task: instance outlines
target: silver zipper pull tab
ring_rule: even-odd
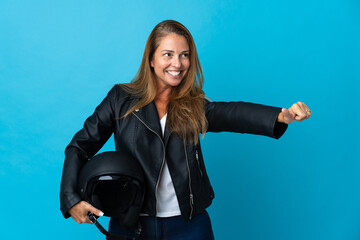
[[[199,159],[198,151],[196,149],[195,154],[198,165],[201,176],[202,177],[203,177],[203,173],[201,167]]]
[[[190,194],[190,213],[189,220],[193,219],[192,218],[193,210],[194,201],[193,199],[193,195],[191,192]]]

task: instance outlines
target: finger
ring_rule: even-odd
[[[76,223],[81,224],[82,222],[79,218],[75,217],[72,217],[72,218]]]
[[[79,224],[86,223],[93,224],[87,216],[88,215],[77,218],[73,218],[75,222]]]
[[[89,218],[86,214],[86,217],[85,217],[81,220],[85,223],[94,224]]]
[[[88,210],[98,216],[99,216],[99,217],[104,215],[104,213],[100,210],[96,208],[89,204]]]
[[[99,213],[97,209],[95,208],[90,204],[84,201],[82,201],[72,207],[69,211],[70,214],[74,221],[78,223],[78,224],[87,223],[92,223],[89,219],[87,215],[89,211],[95,211],[98,213]]]
[[[89,223],[92,224],[92,223],[88,217],[86,216],[83,216],[79,217],[72,217],[75,222],[79,224],[85,223]]]
[[[307,111],[307,115],[309,119],[312,115],[312,111],[310,109]]]
[[[312,114],[311,110],[309,109],[307,105],[302,102],[298,102],[299,107],[305,112],[306,118],[309,118]]]
[[[307,118],[307,115],[305,109],[303,109],[303,107],[301,103],[302,102],[300,102],[293,104],[293,105],[290,109],[293,111],[296,116],[295,115],[295,120],[300,121],[302,121]]]
[[[303,103],[303,105],[308,119],[312,114],[312,111],[310,110],[308,106]]]
[[[298,105],[301,110],[306,114],[307,109],[308,109],[306,105],[302,102],[298,102]]]

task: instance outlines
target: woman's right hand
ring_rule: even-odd
[[[91,212],[98,216],[103,216],[104,214],[103,212],[98,209],[97,209],[90,204],[85,201],[81,201],[73,206],[74,207],[70,208],[69,213],[74,220],[76,222],[80,224],[83,223],[88,223],[92,224],[88,216],[88,212]]]

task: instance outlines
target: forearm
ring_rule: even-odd
[[[281,111],[281,108],[274,107],[251,103],[243,102],[208,102],[206,106],[206,114],[209,125],[207,131],[214,132],[228,131],[231,132],[248,133],[252,134],[263,135],[275,138],[279,138],[286,130],[286,126],[281,124],[276,124],[278,116]]]

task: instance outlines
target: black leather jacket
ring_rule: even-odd
[[[125,92],[120,85],[115,85],[90,117],[86,120],[82,129],[76,133],[72,140],[65,150],[65,159],[61,184],[60,196],[61,210],[65,218],[70,217],[68,210],[81,200],[77,192],[77,179],[79,170],[87,160],[97,153],[114,132],[116,150],[126,151],[134,156],[142,166],[146,177],[146,193],[142,212],[152,216],[156,216],[156,189],[158,185],[160,174],[166,159],[179,204],[182,216],[186,219],[190,219],[203,211],[211,204],[214,194],[207,175],[200,146],[186,143],[175,134],[172,134],[165,126],[165,133],[162,137],[159,117],[154,102],[135,111],[126,118],[121,118],[138,99]],[[208,131],[215,132],[225,131],[256,134],[279,138],[285,131],[288,125],[275,122],[281,109],[257,104],[241,102],[207,102],[205,106],[208,123]]]

